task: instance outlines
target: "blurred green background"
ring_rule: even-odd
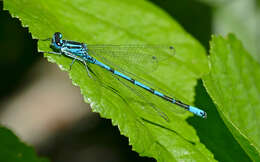
[[[151,162],[155,159],[139,157],[137,153],[132,151],[128,143],[128,139],[120,134],[117,128],[112,126],[110,120],[100,118],[98,114],[90,112],[89,106],[84,103],[78,87],[71,86],[71,82],[67,74],[59,70],[56,65],[48,63],[37,50],[37,40],[33,40],[27,28],[23,28],[19,19],[11,17],[9,11],[3,11],[3,2],[0,0],[0,47],[1,51],[0,60],[0,67],[3,73],[0,82],[0,122],[10,128],[23,140],[32,145],[34,145],[39,155],[45,156],[56,162],[68,162],[73,161],[77,162],[86,161],[97,162],[101,161],[112,162],[126,162],[130,161]],[[231,1],[227,0],[185,0],[181,1],[175,0],[152,0],[150,1],[164,10],[182,25],[184,29],[196,38],[208,51],[211,34],[226,34],[233,31],[244,44],[247,50],[252,53],[253,57],[260,62],[259,49],[259,31],[257,27],[260,18],[259,13],[260,1],[248,0],[235,0]],[[215,107],[200,80],[196,88],[196,98],[195,105],[201,105],[210,104]],[[207,127],[205,123],[193,123],[192,118],[188,120],[197,130],[202,142],[214,155],[216,159],[221,161],[221,156],[209,142],[199,132]],[[226,128],[223,123],[217,123],[222,129]]]

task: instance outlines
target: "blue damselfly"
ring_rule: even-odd
[[[102,56],[103,55],[110,57],[118,57],[115,56],[124,53],[124,57],[121,59],[125,59],[122,65],[123,67],[124,65],[126,70],[128,67],[128,63],[132,62],[153,68],[156,68],[157,63],[160,59],[152,55],[150,50],[155,48],[159,48],[174,53],[174,46],[164,46],[164,48],[160,45],[157,46],[153,45],[87,45],[87,44],[69,40],[62,39],[62,33],[56,32],[53,37],[45,40],[51,40],[51,44],[50,47],[54,50],[50,52],[44,52],[50,54],[63,55],[69,57],[73,59],[72,63],[70,64],[70,68],[76,60],[80,61],[84,64],[89,77],[91,77],[90,71],[88,67],[89,63],[97,65],[105,69],[115,75],[128,81],[134,85],[138,86],[151,93],[163,99],[164,100],[177,105],[194,114],[203,118],[206,118],[207,116],[206,112],[196,107],[185,104],[180,101],[168,96],[161,90],[152,88],[145,84],[144,85],[145,80],[138,81],[127,75],[129,72],[119,69],[115,63],[114,64]],[[157,110],[162,117],[167,120],[169,119],[164,113]],[[136,58],[140,58],[142,55],[142,60]],[[95,58],[101,58],[99,60]],[[130,58],[132,59],[130,62]]]

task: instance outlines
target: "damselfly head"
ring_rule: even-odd
[[[63,44],[62,38],[62,34],[59,32],[55,32],[53,36],[52,41],[50,47],[55,51],[60,51],[61,48]]]

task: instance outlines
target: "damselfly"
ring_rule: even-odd
[[[117,57],[116,55],[121,53],[125,54],[123,59],[128,59],[131,55],[132,60],[130,62],[136,61],[138,57],[143,56],[140,63],[145,66],[150,66],[151,68],[156,66],[159,59],[151,55],[151,49],[158,48],[172,52],[174,51],[173,46],[169,46],[161,48],[163,46],[141,45],[87,45],[87,44],[74,41],[66,40],[62,39],[62,33],[56,32],[53,37],[45,40],[51,40],[51,44],[50,47],[54,50],[51,52],[44,52],[50,54],[63,55],[73,59],[72,63],[70,64],[70,68],[72,67],[73,63],[77,60],[84,64],[89,77],[91,77],[90,71],[88,65],[89,63],[94,64],[103,68],[117,76],[126,80],[135,85],[140,87],[149,92],[163,99],[164,100],[177,105],[186,110],[194,114],[203,118],[206,118],[207,116],[206,112],[196,107],[185,104],[180,101],[168,96],[160,90],[152,88],[145,84],[138,81],[127,75],[129,73],[125,70],[115,69],[117,66],[111,63],[105,58],[101,56],[104,55],[111,57]],[[160,116],[161,116],[168,121],[168,117],[162,112],[158,111]],[[129,60],[125,60],[123,64],[127,67]],[[100,58],[102,60],[97,60],[96,58]]]

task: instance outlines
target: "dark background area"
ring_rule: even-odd
[[[102,119],[97,114],[90,117],[92,118],[84,118],[78,121],[72,126],[57,133],[46,143],[36,146],[37,151],[41,156],[45,156],[55,162],[80,162],[87,158],[92,162],[98,161],[111,162],[123,161],[124,162],[152,162],[156,160],[149,158],[139,157],[137,153],[131,150],[131,146],[128,145],[128,139],[120,134],[117,127],[112,126],[111,121],[106,119]],[[0,47],[1,51],[0,60],[0,67],[3,73],[0,82],[0,113],[4,101],[14,94],[21,91],[32,82],[34,81],[34,77],[28,77],[28,73],[38,62],[43,61],[42,54],[37,53],[37,40],[33,40],[27,28],[23,28],[20,21],[16,18],[12,18],[9,12],[1,10],[4,2],[0,1]],[[209,49],[209,42],[212,31],[212,8],[204,3],[201,3],[195,0],[166,0],[162,1],[158,0],[150,0],[163,9],[183,26],[185,30],[196,38],[207,49]],[[208,122],[200,121],[193,118],[187,119],[197,130],[202,142],[214,155],[216,159],[221,161],[222,157],[226,155],[220,153],[215,146],[210,143],[210,138],[214,138],[217,133],[224,134],[236,145],[235,139],[230,134],[224,123],[216,123],[217,130],[211,132],[208,137],[203,136],[213,128],[207,124]],[[199,80],[196,89],[196,99],[195,104],[205,107],[214,107],[214,105],[204,88],[202,82]],[[206,109],[211,114],[216,114],[212,120],[220,118],[216,110]],[[230,157],[235,156],[237,152],[246,155],[243,151],[239,150],[239,145],[236,152],[230,152]],[[95,119],[95,124],[91,126],[88,122]],[[219,142],[224,148],[228,147],[227,144]],[[249,161],[247,157],[242,161]],[[209,122],[214,123],[214,121]]]

